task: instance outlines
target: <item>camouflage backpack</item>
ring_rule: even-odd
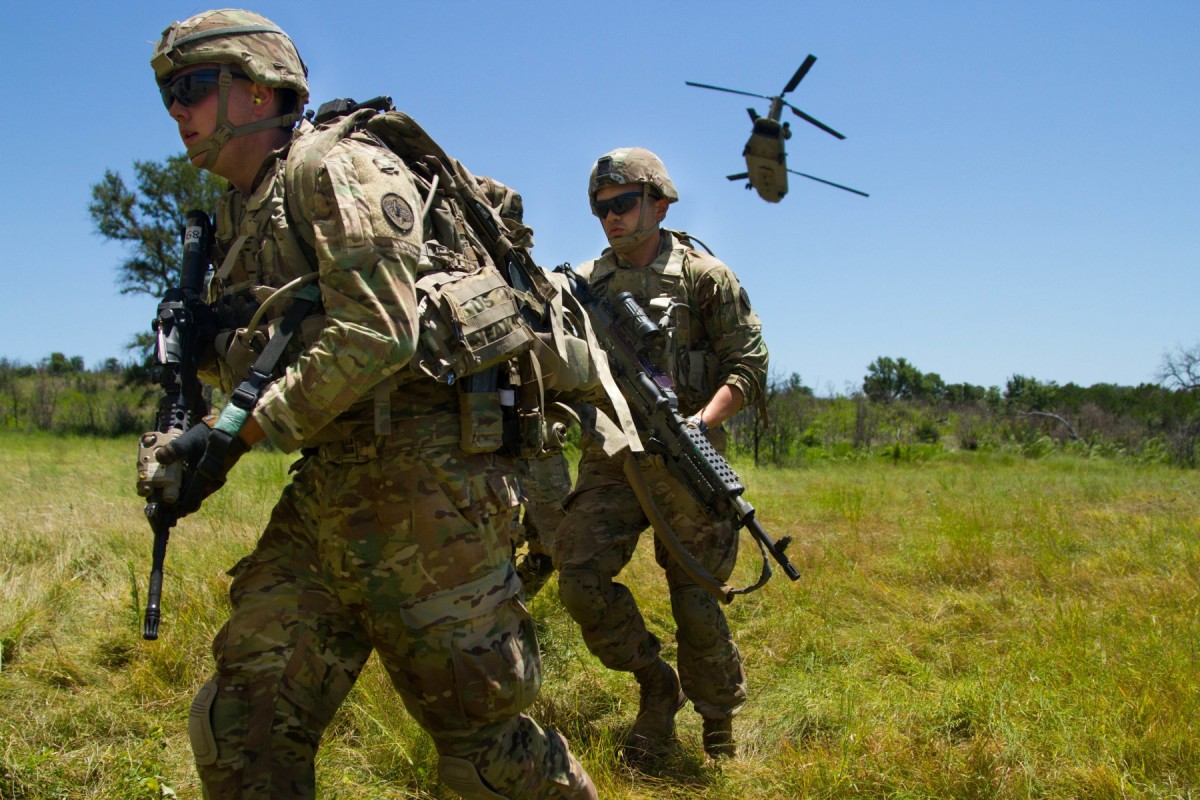
[[[426,204],[420,211],[427,236],[418,262],[417,297],[421,311],[420,338],[410,367],[416,372],[446,383],[483,372],[531,349],[534,339],[527,317],[538,318],[554,292],[542,271],[535,265],[526,248],[513,245],[508,226],[481,189],[481,181],[448,154],[410,117],[393,109],[389,98],[379,98],[360,105],[351,100],[336,100],[322,105],[313,119],[316,129],[295,139],[287,159],[286,180],[289,215],[307,248],[314,247],[312,223],[298,199],[313,194],[323,158],[340,140],[363,131],[405,161]]]

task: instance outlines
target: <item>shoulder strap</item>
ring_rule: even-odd
[[[685,232],[671,229],[664,229],[689,248],[695,249],[695,245],[698,245],[711,256],[716,256],[713,252],[707,245],[697,238]]]
[[[316,247],[311,217],[299,200],[303,197],[311,198],[314,194],[322,161],[335,145],[361,126],[376,111],[366,108],[336,119],[330,124],[315,128],[308,124],[302,124],[300,132],[293,141],[288,152],[285,170],[285,193],[288,213],[302,240],[310,247]]]

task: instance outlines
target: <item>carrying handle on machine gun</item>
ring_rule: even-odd
[[[305,116],[313,125],[320,125],[331,120],[350,114],[362,108],[371,108],[381,112],[394,111],[394,106],[391,96],[381,95],[359,103],[351,98],[339,98],[325,102],[315,111],[311,109],[305,112]]]

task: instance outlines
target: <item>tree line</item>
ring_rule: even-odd
[[[157,401],[152,386],[145,378],[146,370],[142,365],[110,358],[91,370],[85,369],[83,358],[55,352],[32,365],[0,357],[0,428],[9,430],[40,431],[55,433],[106,436],[137,435],[147,429],[147,420],[153,422],[153,409]]]
[[[943,383],[935,373],[923,374],[904,359],[880,358],[870,364],[861,386],[847,394],[820,397],[794,373],[785,377],[771,375],[762,408],[746,408],[729,423],[732,453],[763,465],[796,466],[815,460],[881,457],[915,461],[951,451],[1008,451],[1034,457],[1060,452],[1166,462],[1194,468],[1200,459],[1200,388],[1179,382],[1135,386],[1058,384],[1020,375],[1010,377],[1003,388]],[[54,353],[31,366],[0,357],[0,426],[8,429],[105,436],[136,435],[152,427],[159,390],[153,372],[137,359],[121,363],[112,358],[88,371],[81,357]]]
[[[1037,457],[1061,450],[1082,455],[1123,457],[1195,467],[1200,459],[1200,383],[1197,365],[1200,345],[1165,355],[1158,376],[1161,383],[1145,383],[1135,387],[1103,383],[1085,387],[1072,383],[1061,385],[1018,374],[1007,379],[1005,387],[945,383],[937,373],[923,373],[904,358],[879,357],[868,366],[861,387],[844,396],[817,397],[796,373],[784,378],[772,375],[764,401],[766,422],[756,409],[744,409],[731,423],[734,447],[761,464],[796,465],[814,459],[880,457],[909,460],[931,457],[950,450],[1004,450]]]

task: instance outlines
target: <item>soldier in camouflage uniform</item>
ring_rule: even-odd
[[[460,447],[459,405],[453,388],[402,369],[413,356],[419,315],[414,285],[422,239],[421,200],[405,163],[366,134],[343,138],[324,156],[312,196],[288,198],[284,167],[291,148],[314,130],[299,114],[308,99],[305,68],[290,39],[270,21],[248,11],[224,10],[202,13],[166,29],[151,59],[157,81],[192,162],[228,179],[232,185],[218,207],[212,300],[225,325],[246,325],[237,315],[296,277],[317,274],[321,309],[288,344],[276,378],[264,392],[235,441],[238,453],[265,437],[280,450],[303,452],[255,550],[232,569],[232,615],[212,644],[217,670],[193,702],[188,729],[206,798],[314,798],[314,760],[320,737],[374,649],[411,714],[436,742],[441,780],[467,798],[595,798],[596,789],[561,737],[523,714],[540,689],[541,669],[532,622],[518,598],[519,583],[511,564],[509,525],[518,494],[490,454],[467,454]],[[227,331],[214,342],[216,370],[227,395],[245,373],[239,338]],[[191,461],[211,445],[199,424],[158,453],[159,462]],[[310,250],[290,228],[297,199],[314,229]],[[290,302],[266,316],[278,319]]]
[[[746,684],[739,653],[718,602],[680,568],[656,539],[656,559],[666,572],[678,646],[678,673],[660,657],[661,642],[648,631],[630,591],[614,579],[629,561],[648,520],[625,476],[621,459],[608,457],[586,436],[576,486],[567,502],[568,516],[556,533],[555,564],[559,570],[559,593],[564,606],[581,626],[588,648],[610,668],[632,672],[640,685],[640,707],[623,752],[634,759],[659,753],[674,735],[674,716],[689,698],[703,718],[705,751],[714,758],[734,754],[732,719],[746,700]],[[589,201],[611,245],[597,260],[583,264],[578,271],[595,293],[611,301],[627,290],[667,334],[663,348],[652,357],[673,379],[682,414],[708,435],[719,451],[726,445],[721,423],[762,395],[769,360],[759,320],[732,270],[711,255],[694,249],[687,235],[659,227],[670,205],[679,197],[660,159],[643,148],[622,148],[598,159],[589,179]],[[711,520],[676,479],[654,461],[642,465],[654,500],[686,548],[721,582],[728,578],[736,561],[737,537],[729,522]]]

